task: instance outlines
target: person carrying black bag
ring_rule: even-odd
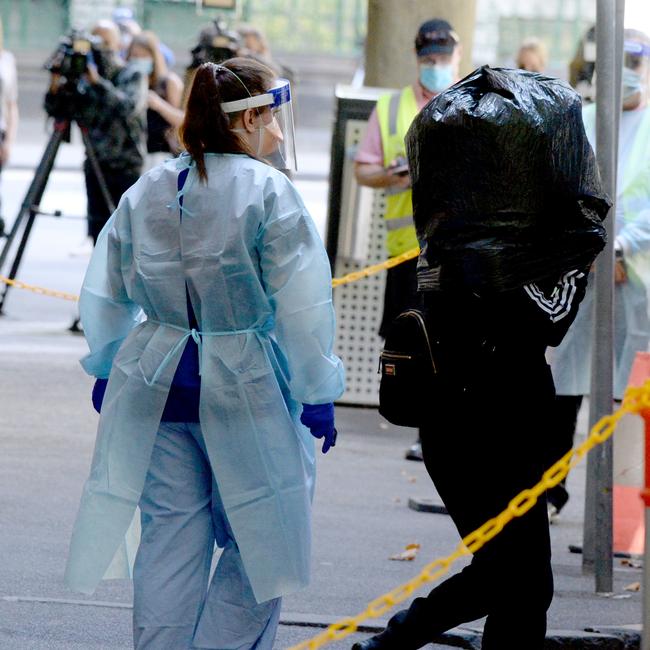
[[[420,424],[425,466],[462,538],[504,510],[513,497],[541,480],[550,434],[545,422],[554,398],[553,380],[545,358],[546,347],[559,344],[574,318],[585,292],[588,268],[605,243],[601,222],[609,208],[581,122],[579,97],[564,83],[530,72],[481,68],[432,101],[416,119],[406,138],[413,183],[414,215],[421,248],[417,281],[436,371],[416,398],[427,400]],[[542,498],[528,513],[508,524],[500,534],[475,553],[469,565],[392,617],[385,631],[353,646],[353,650],[416,650],[450,628],[485,617],[482,650],[542,650],[546,631],[546,613],[554,593],[546,503]],[[445,169],[434,169],[432,152],[443,150],[451,154]],[[399,369],[389,369],[390,380],[398,379]]]

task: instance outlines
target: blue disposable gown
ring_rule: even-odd
[[[618,194],[615,226],[616,242],[623,250],[628,273],[628,282],[616,284],[614,294],[614,396],[619,399],[623,397],[636,352],[647,350],[650,340],[649,294],[650,290],[650,107],[639,110],[622,112],[619,139]],[[591,356],[593,329],[594,289],[593,274],[590,274],[588,289],[577,316],[561,345],[548,353],[558,395],[588,395],[590,391]],[[595,104],[584,110],[585,127],[591,143],[595,145]]]
[[[72,537],[65,581],[73,588],[90,594],[111,566],[110,577],[126,576],[127,562],[117,574],[124,536],[134,519],[161,416],[178,362],[189,336],[186,285],[201,332],[199,350],[201,374],[200,422],[213,472],[257,602],[291,593],[308,583],[310,559],[310,514],[314,475],[314,444],[308,430],[299,423],[301,403],[331,403],[344,391],[344,370],[332,350],[335,328],[329,264],[321,240],[294,186],[282,173],[245,155],[207,155],[208,184],[200,183],[195,166],[187,155],[154,168],[125,193],[116,211],[101,233],[81,290],[80,312],[90,352],[81,362],[87,373],[108,379],[90,475],[86,483]],[[178,173],[189,166],[190,171],[183,189],[183,219],[179,219]]]

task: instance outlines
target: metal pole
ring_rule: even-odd
[[[598,0],[596,34],[597,38],[596,141],[597,156],[603,184],[610,197],[615,201],[618,154],[618,125],[620,116],[621,56],[616,49],[622,46],[624,0]],[[613,353],[613,319],[615,204],[604,221],[608,234],[608,243],[596,262],[595,274],[594,327],[589,421],[591,427],[612,411],[614,358]],[[609,592],[613,591],[612,536],[612,482],[613,460],[611,439],[592,452],[587,477],[583,548],[583,569],[594,569],[596,592]]]

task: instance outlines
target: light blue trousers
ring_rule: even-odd
[[[221,650],[272,650],[279,621],[281,598],[258,604],[254,597],[207,458],[203,437],[199,424],[161,423],[140,503],[142,530],[141,542],[134,565],[134,605],[133,614],[134,646],[136,650],[188,650],[198,648]],[[212,579],[209,574],[216,542],[223,550]]]

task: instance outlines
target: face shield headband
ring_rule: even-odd
[[[221,108],[226,113],[240,112],[247,109],[270,108],[272,115],[272,121],[264,126],[279,140],[277,150],[267,157],[268,161],[278,169],[284,169],[297,170],[296,162],[295,137],[290,84],[287,79],[278,79],[275,85],[262,94],[238,100],[222,103]]]
[[[646,66],[650,64],[650,45],[636,41],[625,41],[624,46],[624,67],[634,70],[641,68],[645,64]]]

